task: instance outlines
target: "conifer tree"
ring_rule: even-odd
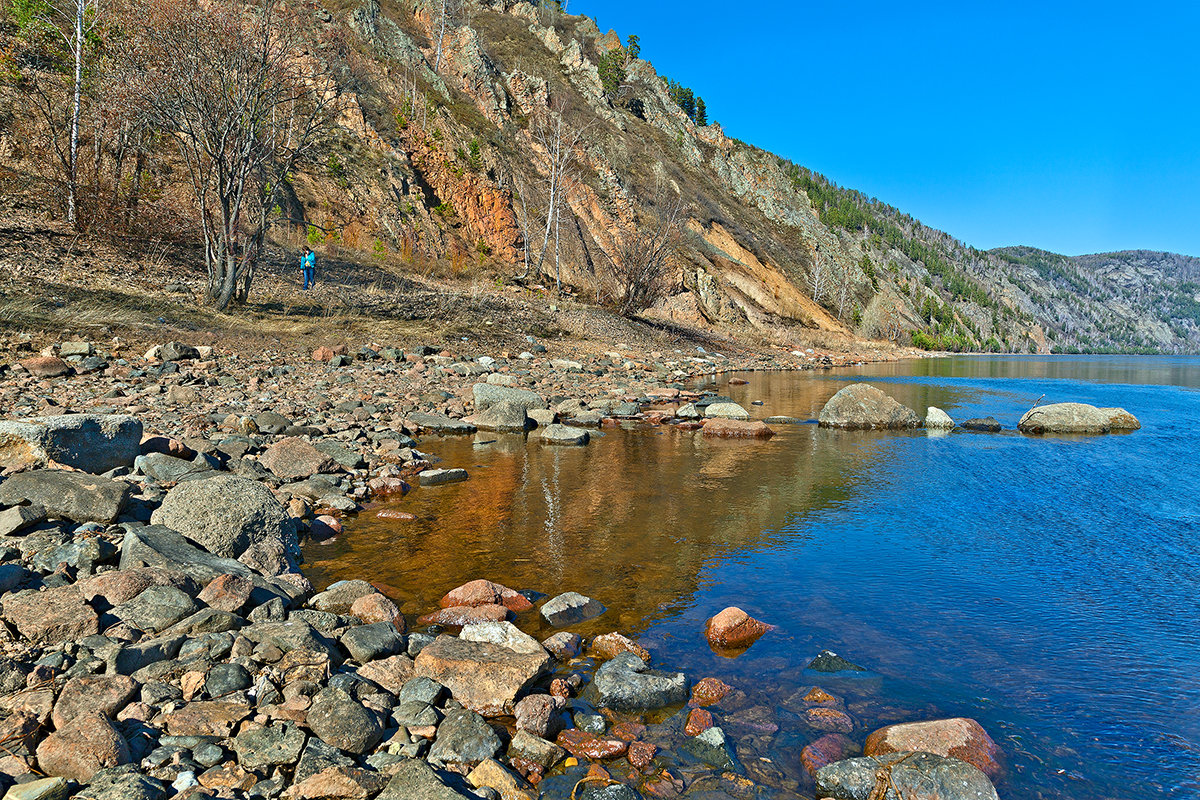
[[[706,105],[703,99],[697,96],[695,107],[695,115],[694,119],[697,126],[705,127],[708,123]]]
[[[628,35],[626,51],[629,61],[637,60],[640,55],[640,37],[635,34]]]

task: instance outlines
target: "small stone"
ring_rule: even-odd
[[[406,622],[395,603],[380,593],[371,593],[358,598],[350,605],[349,614],[367,624],[386,622],[392,624],[401,635],[406,632]]]
[[[469,476],[465,469],[457,468],[452,469],[427,469],[418,474],[420,486],[430,487],[466,481]]]
[[[236,614],[240,612],[249,601],[254,585],[252,581],[244,576],[226,574],[218,576],[208,583],[197,597],[199,601],[212,608]]]
[[[709,644],[715,649],[740,649],[747,648],[773,627],[751,617],[742,609],[735,607],[728,607],[707,621],[705,628],[705,634]]]
[[[436,764],[473,764],[495,756],[502,748],[502,742],[495,732],[480,715],[468,709],[457,709],[447,713],[446,717],[438,728],[436,738],[429,752],[429,760]]]
[[[707,677],[700,680],[693,688],[691,695],[691,703],[701,707],[705,707],[717,704],[733,691],[732,687],[713,677]]]
[[[579,729],[568,729],[559,733],[555,741],[559,746],[577,758],[583,758],[599,760],[616,758],[625,754],[628,748],[628,743],[618,739],[601,738]]]
[[[842,671],[866,671],[863,667],[856,665],[828,650],[822,650],[806,668],[814,671],[831,673]]]
[[[316,695],[307,714],[307,721],[312,732],[327,744],[349,753],[362,755],[373,749],[382,739],[383,731],[375,717],[344,690],[335,688],[325,688]]]
[[[652,658],[647,650],[618,632],[614,632],[597,636],[592,641],[590,649],[595,656],[605,659],[611,659],[622,653],[633,653],[645,662]]]
[[[542,642],[542,646],[560,661],[567,661],[579,655],[581,651],[582,640],[580,636],[570,632],[562,631],[552,635]]]
[[[688,714],[684,729],[685,734],[689,736],[695,736],[712,727],[714,723],[712,714],[703,708],[692,708]]]
[[[296,725],[285,722],[279,722],[267,727],[240,732],[233,740],[233,749],[237,752],[239,764],[246,769],[257,770],[266,767],[295,764],[299,759],[306,741],[306,735]]]
[[[607,609],[601,604],[595,600],[575,592],[568,592],[559,595],[547,601],[540,609],[540,614],[547,622],[555,627],[563,627],[580,623],[596,617],[604,613]]]
[[[469,582],[450,591],[439,600],[439,606],[443,608],[464,606],[475,607],[486,605],[502,605],[514,612],[526,611],[533,607],[529,600],[515,590],[488,580],[480,579]]]
[[[557,731],[556,719],[557,705],[553,697],[546,695],[530,695],[519,701],[514,708],[517,729],[525,730],[544,739],[551,739]]]

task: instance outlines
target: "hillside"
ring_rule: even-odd
[[[319,59],[334,63],[338,96],[346,101],[334,132],[317,156],[288,175],[266,245],[282,264],[307,240],[326,259],[359,257],[400,276],[418,274],[558,290],[581,300],[673,324],[787,343],[803,330],[837,340],[880,339],[932,349],[1014,351],[1200,351],[1195,258],[1141,252],[1070,258],[1018,248],[980,252],[889,207],[738,140],[698,114],[690,90],[664,79],[626,38],[600,31],[592,20],[521,0],[464,1],[457,16],[442,18],[446,3],[330,2],[293,4]],[[193,203],[177,151],[150,133],[133,156],[98,110],[95,123],[85,114],[81,149],[89,153],[82,211],[92,232],[108,231],[120,219],[120,232],[196,241]],[[4,28],[12,78],[0,90],[0,190],[10,210],[61,209],[63,188],[51,165],[61,148],[38,115],[30,87],[62,68],[24,54],[11,19]],[[670,240],[663,272],[630,281],[629,272],[657,231]]]

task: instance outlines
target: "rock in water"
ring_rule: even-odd
[[[604,613],[607,609],[601,604],[595,600],[575,592],[566,592],[555,597],[546,602],[540,610],[541,616],[549,623],[555,627],[563,627],[579,623],[594,618]]]
[[[863,752],[868,756],[877,756],[893,753],[921,751],[949,758],[956,758],[971,764],[991,776],[997,775],[1001,769],[998,760],[999,748],[978,722],[968,718],[948,719],[890,725],[876,730],[867,737]]]
[[[818,418],[820,426],[845,429],[906,429],[920,427],[921,421],[915,412],[869,384],[858,383],[845,387],[836,393],[826,404],[821,411]]]
[[[670,673],[650,669],[647,663],[633,653],[623,653],[604,664],[596,671],[593,681],[585,691],[584,698],[598,706],[622,712],[644,711],[684,702],[688,696],[689,682],[683,673]]]
[[[530,419],[525,405],[519,402],[504,400],[490,405],[484,410],[464,420],[474,425],[480,430],[500,432],[512,432],[517,433],[524,432],[534,427],[534,423]]]
[[[706,420],[703,426],[703,433],[704,437],[727,438],[769,439],[775,435],[775,431],[761,421],[742,421],[734,419],[716,418]]]
[[[152,516],[152,522],[178,531],[213,554],[229,558],[238,558],[255,544],[269,540],[281,542],[288,551],[298,554],[298,543],[293,522],[288,516],[285,508],[267,486],[250,479],[228,475],[221,475],[210,479],[181,483],[169,492]]]
[[[924,427],[933,430],[950,430],[954,428],[955,424],[953,420],[946,412],[939,408],[932,406],[928,408],[926,417],[924,421]]]
[[[991,417],[985,418],[973,418],[965,421],[960,425],[963,429],[975,431],[996,433],[1002,431],[1002,426],[998,421]]]
[[[731,402],[719,402],[708,405],[705,410],[704,417],[712,419],[745,420],[749,420],[749,413],[741,405]]]
[[[79,414],[46,417],[27,421],[0,421],[0,468],[29,465],[43,465],[50,461],[94,474],[100,474],[119,467],[131,467],[139,454],[143,429],[141,422],[131,416]]]
[[[588,444],[590,440],[590,433],[575,427],[558,424],[551,424],[541,429],[539,436],[541,443],[547,445],[580,446]]]
[[[452,469],[426,469],[419,474],[419,481],[420,485],[430,487],[460,482],[468,480],[469,475],[465,469],[457,468]]]
[[[886,771],[894,789],[889,788],[881,797],[891,800],[998,800],[997,793],[986,775],[975,767],[961,760],[919,752],[890,754],[885,756],[854,758],[836,762],[818,769],[816,777],[816,792],[818,797],[836,800],[866,800],[876,796],[877,774],[882,770]]]
[[[819,672],[866,671],[863,667],[857,665],[828,650],[822,650],[806,668]]]
[[[42,507],[51,517],[78,522],[94,522],[111,523],[115,521],[125,506],[131,491],[129,483],[86,474],[54,470],[35,470],[10,476],[0,484],[0,505],[10,506],[26,503]]]
[[[751,617],[745,611],[736,607],[728,607],[707,621],[705,628],[705,635],[711,647],[719,649],[739,649],[748,647],[773,627]]]
[[[1034,407],[1022,417],[1018,424],[1018,430],[1030,434],[1096,434],[1109,433],[1117,425],[1119,430],[1137,430],[1141,425],[1134,416],[1123,409],[1117,408],[1101,409],[1090,405],[1078,403],[1059,403]]]

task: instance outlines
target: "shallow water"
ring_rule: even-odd
[[[964,357],[876,365],[817,373],[755,373],[744,386],[711,385],[760,416],[814,417],[829,396],[848,383],[867,379],[918,411],[937,404],[958,420],[991,414],[1009,428],[1002,434],[851,433],[822,430],[811,424],[781,425],[771,442],[712,441],[690,432],[648,427],[609,431],[586,448],[545,448],[516,435],[426,439],[421,448],[472,472],[468,483],[415,491],[388,505],[417,515],[416,522],[381,521],[363,512],[335,542],[306,550],[316,581],[359,576],[386,583],[407,613],[430,611],[445,591],[477,576],[550,594],[573,589],[601,600],[611,610],[576,630],[587,635],[621,629],[649,648],[661,664],[723,679],[782,707],[797,688],[818,682],[855,700],[856,740],[883,722],[959,714],[978,718],[1005,752],[1006,771],[996,784],[1003,797],[1127,798],[1200,796],[1200,496],[1195,429],[1200,419],[1200,358]],[[1070,400],[1126,408],[1140,418],[1142,431],[1105,437],[1033,438],[1013,432],[1017,418],[1044,394],[1043,403]],[[712,654],[701,635],[705,619],[730,604],[779,626],[736,660]],[[801,669],[823,647],[873,670],[865,680],[835,685]],[[785,725],[775,740],[754,742],[787,773],[810,735],[790,731]],[[526,614],[520,624],[535,635],[549,633]]]

